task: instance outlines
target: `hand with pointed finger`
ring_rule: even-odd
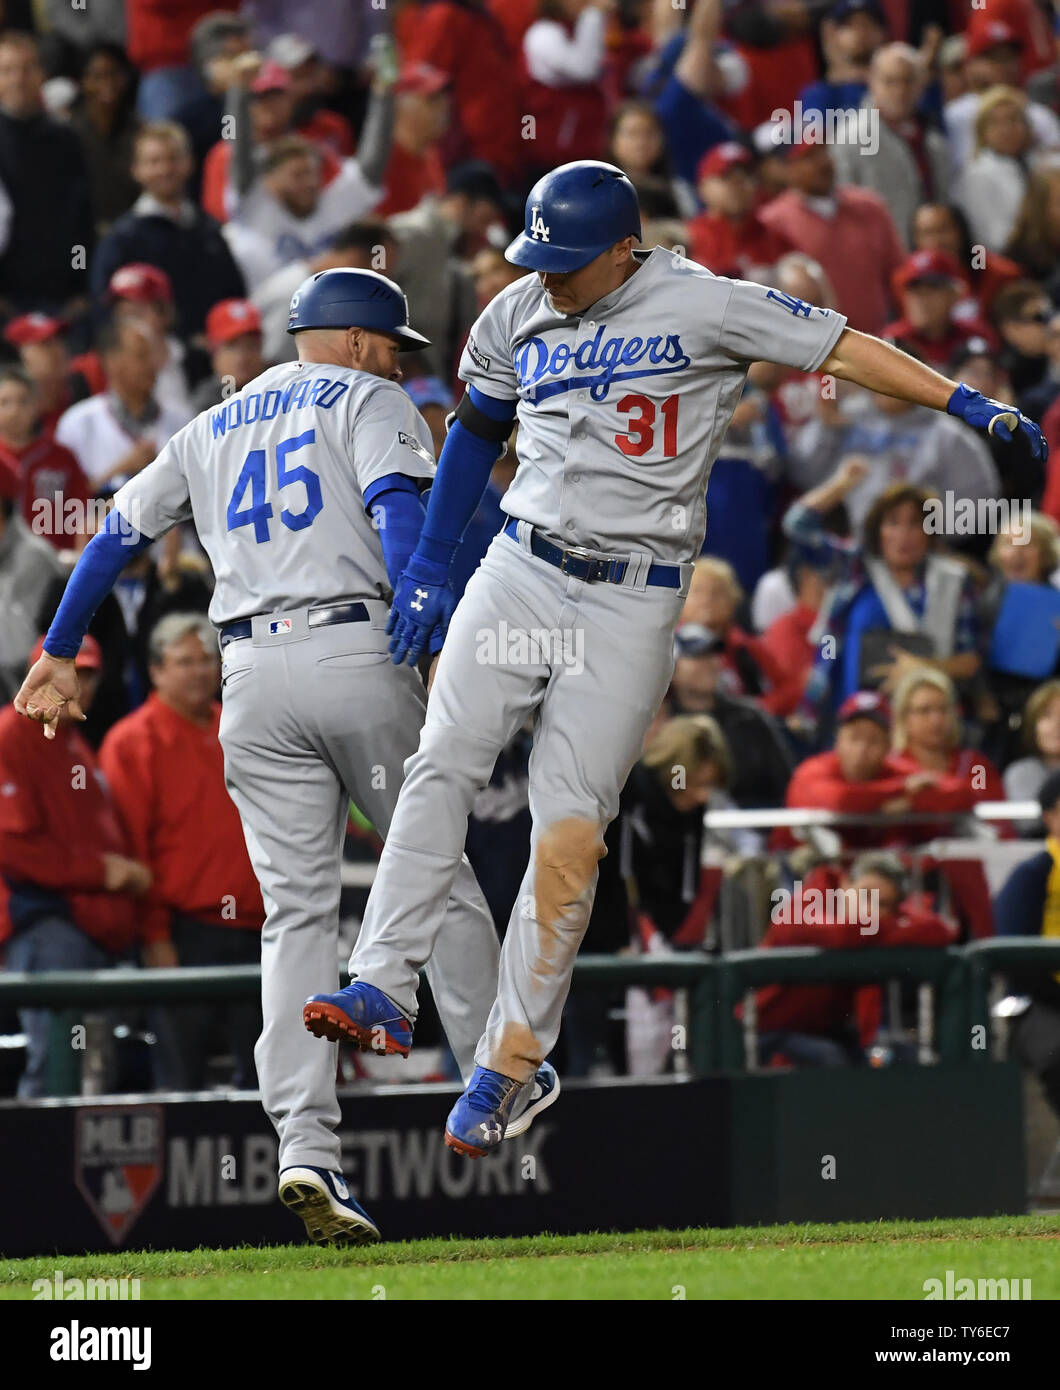
[[[1033,458],[1044,462],[1048,457],[1048,446],[1039,426],[1016,407],[988,398],[961,382],[945,407],[948,413],[1006,442],[1011,442],[1018,429],[1029,439]]]
[[[17,712],[44,724],[45,738],[54,739],[60,716],[83,721],[87,717],[79,704],[80,686],[74,659],[55,657],[45,652],[29,671],[14,701]]]
[[[414,666],[423,652],[434,628],[447,625],[454,603],[454,597],[448,578],[448,567],[422,558],[414,554],[399,579],[386,629],[391,636],[389,647],[393,663],[399,665],[406,661]]]

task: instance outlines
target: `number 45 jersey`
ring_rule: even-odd
[[[378,534],[365,509],[363,491],[375,480],[394,473],[429,482],[435,469],[430,431],[402,387],[367,373],[331,365],[292,363],[271,368],[217,406],[205,411],[172,438],[151,464],[117,491],[114,505],[126,523],[140,534],[155,538],[180,521],[192,520],[217,578],[209,618],[218,626],[253,615],[355,597],[387,596],[390,591]]]
[[[742,391],[749,364],[759,358],[812,372],[826,359],[847,323],[844,317],[761,285],[719,277],[692,261],[658,248],[635,253],[641,266],[628,281],[579,316],[554,312],[536,273],[515,281],[490,302],[472,329],[459,369],[460,378],[494,398],[517,399],[519,468],[502,504],[508,513],[544,529],[566,544],[616,552],[647,549],[660,561],[686,562],[700,553],[706,522],[705,496],[709,472]]]

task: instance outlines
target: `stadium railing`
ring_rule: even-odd
[[[719,956],[692,950],[665,956],[587,956],[575,962],[574,988],[615,990],[633,985],[689,991],[688,1055],[695,1073],[756,1069],[755,990],[769,984],[796,986],[832,983],[882,983],[898,979],[931,989],[937,1005],[921,1018],[921,1060],[982,1062],[996,1051],[997,1030],[993,1028],[989,1003],[993,978],[1009,969],[1060,970],[1060,940],[1032,937],[991,939],[949,948],[868,947],[853,949],[798,947],[730,952]],[[82,1048],[71,1047],[71,1028],[87,1009],[93,1017],[112,1007],[243,1000],[258,995],[261,971],[257,966],[56,972],[39,975],[0,972],[0,1005],[53,1009],[49,1088],[53,1095],[95,1094],[92,1029]],[[734,1011],[742,999],[745,1006],[742,1021]]]
[[[1055,957],[1058,945],[1036,938],[983,940],[962,949],[876,948],[825,951],[811,946],[757,951],[761,930],[748,937],[731,919],[754,920],[762,914],[742,883],[720,900],[720,929],[711,943],[721,951],[679,951],[654,955],[580,957],[575,966],[575,988],[615,990],[630,986],[676,990],[676,1018],[687,1022],[687,1045],[675,1054],[676,1069],[700,1071],[757,1067],[757,1025],[753,991],[765,984],[881,983],[887,986],[888,1013],[893,1021],[901,1015],[901,982],[915,982],[918,988],[917,1038],[920,1061],[964,1057],[974,1024],[982,1024],[996,1046],[1002,1029],[991,1026],[989,1003],[994,976],[1021,957],[1020,949],[1040,950],[1043,962]],[[94,1087],[99,1079],[100,1008],[255,998],[261,985],[257,966],[139,970],[135,969],[21,975],[0,971],[0,1005],[52,1008],[52,1046],[49,1051],[49,1090],[58,1096]],[[918,876],[921,863],[948,845],[950,854],[1010,857],[994,868],[1007,872],[1013,853],[1037,848],[1034,841],[997,840],[993,824],[1038,821],[1038,802],[981,802],[964,814],[851,814],[792,808],[708,810],[704,816],[708,853],[728,831],[750,830],[767,834],[781,826],[801,834],[827,858],[838,851],[837,829],[904,826],[963,827],[971,839],[926,842],[903,851]],[[374,877],[375,863],[343,863],[343,886],[368,890]],[[741,863],[775,868],[787,853],[765,849],[741,856]],[[81,1049],[70,1048],[71,1028],[82,1019],[78,1010],[86,1010],[86,1034]],[[980,1061],[987,1053],[975,1047],[972,1056]],[[742,1022],[734,1009],[743,1000]]]

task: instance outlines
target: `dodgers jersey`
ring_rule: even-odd
[[[554,312],[535,272],[509,285],[487,306],[473,327],[459,366],[460,379],[495,398],[517,399],[519,469],[501,504],[507,513],[546,530],[566,544],[614,552],[646,550],[659,560],[678,563],[694,559],[702,547],[706,522],[705,496],[709,472],[741,394],[750,362],[763,359],[812,372],[827,358],[847,323],[843,316],[758,284],[719,277],[698,264],[661,248],[635,254],[641,266],[623,285],[578,316]]]
[[[295,362],[272,367],[219,405],[201,413],[171,439],[153,462],[116,492],[115,505],[122,518],[143,535],[156,538],[178,522],[192,519],[217,580],[208,615],[216,626],[263,613],[356,597],[388,597],[390,589],[379,538],[364,505],[364,488],[390,473],[429,481],[435,470],[430,429],[399,384],[340,366]]]

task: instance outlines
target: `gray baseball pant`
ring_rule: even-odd
[[[302,1026],[302,1006],[309,995],[339,988],[338,943],[341,850],[351,798],[385,837],[396,805],[404,764],[415,749],[427,702],[421,679],[410,667],[394,667],[387,652],[386,603],[367,601],[371,621],[309,629],[306,609],[287,611],[292,631],[275,637],[268,634],[269,616],[253,619],[253,636],[226,645],[222,663],[223,709],[220,727],[227,788],[241,816],[248,851],[262,891],[267,916],[262,934],[262,1033],[254,1050],[263,1104],[279,1135],[279,1168],[308,1165],[340,1170],[340,1146],[334,1130],[340,1118],[335,1086],[338,1045],[314,1037]],[[495,994],[499,944],[482,892],[466,859],[458,854],[443,902],[434,951],[423,959],[443,1026],[465,1079],[472,1073],[475,1049]]]
[[[529,863],[501,950],[498,995],[476,1053],[478,1064],[525,1083],[555,1044],[577,952],[588,923],[606,826],[618,812],[619,795],[673,674],[673,633],[691,568],[685,567],[681,591],[643,585],[649,557],[637,557],[623,585],[578,581],[529,553],[529,527],[520,522],[518,542],[502,533],[495,538],[456,609],[438,665],[418,750],[406,766],[406,776],[350,966],[351,973],[377,986],[414,1018],[418,967],[429,958],[445,921],[445,904],[459,870],[469,812],[476,793],[488,780],[500,751],[533,711],[537,722],[528,776],[532,827]]]

